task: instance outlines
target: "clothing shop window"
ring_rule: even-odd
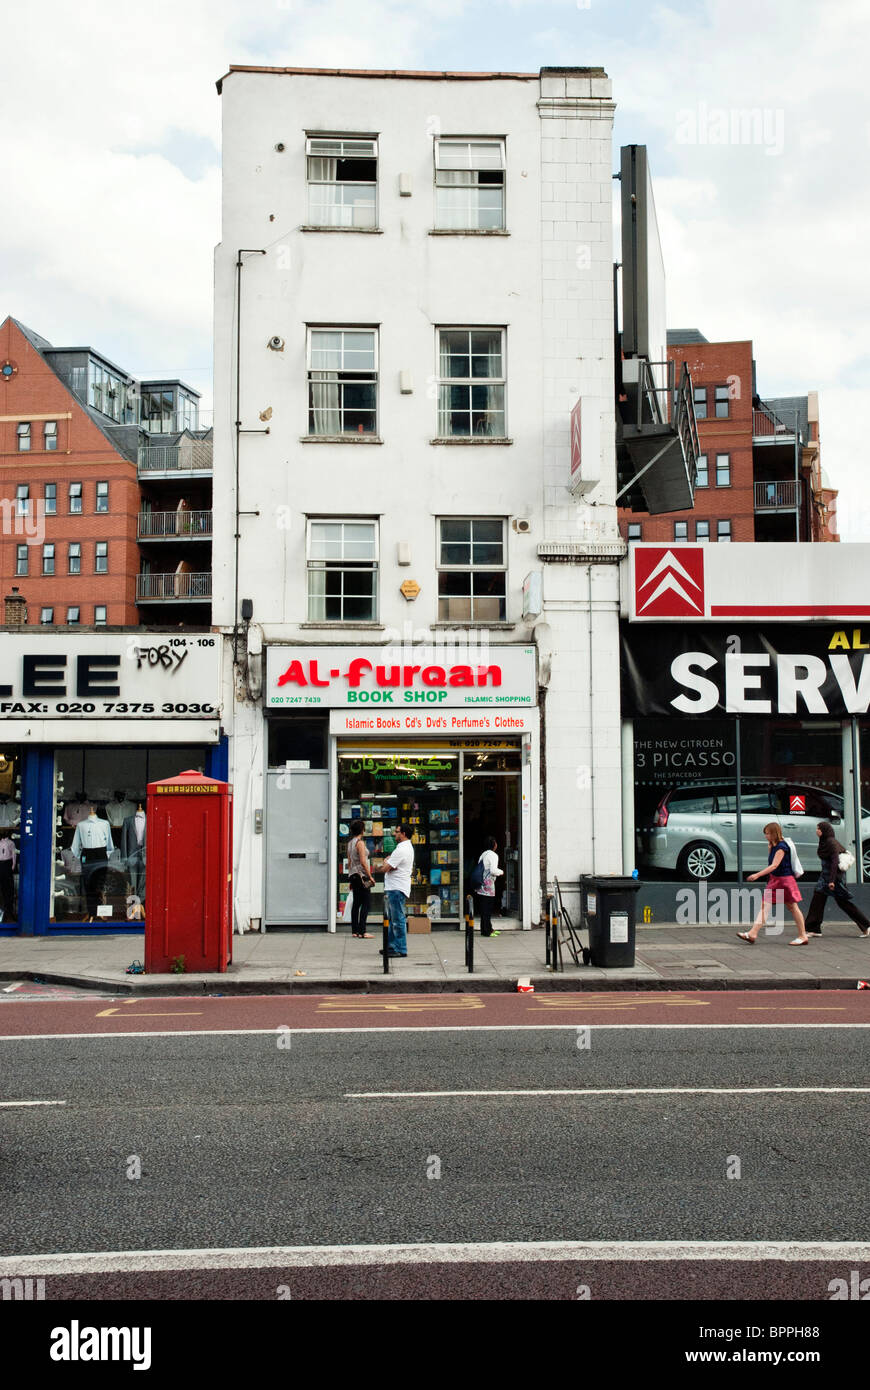
[[[108,542],[103,541],[95,543],[95,573],[108,573]]]
[[[706,419],[707,415],[707,388],[703,386],[694,386],[693,393],[694,410],[696,419]]]
[[[731,520],[721,520],[717,522],[717,540],[720,542],[730,542],[732,538],[731,529]]]
[[[18,423],[17,430],[17,436],[18,450],[22,452],[30,451],[31,447],[31,424],[28,422]]]
[[[706,520],[698,520],[695,525],[696,533],[696,541],[703,542],[709,541],[710,537],[710,523]]]
[[[51,898],[53,922],[90,920],[96,923],[140,920],[146,903],[146,867],[147,845],[146,791],[148,782],[177,775],[188,768],[204,770],[204,752],[198,747],[157,748],[72,746],[57,750],[55,757],[55,847]]]
[[[696,488],[705,488],[709,486],[707,454],[698,454],[697,459],[696,482],[695,484]]]
[[[53,625],[54,621],[54,611],[52,607],[42,607],[40,611],[40,625]]]
[[[96,605],[94,611],[94,622],[95,626],[105,626],[107,623],[107,608],[103,605]]]
[[[68,547],[68,573],[71,575],[79,575],[81,572],[81,543],[70,543]]]
[[[506,620],[506,582],[505,525],[502,519],[442,518],[439,524],[438,621],[494,622]]]
[[[377,619],[378,529],[375,521],[331,520],[309,520],[307,546],[308,594],[308,622],[373,622]]]
[[[730,455],[726,453],[722,454],[716,454],[716,487],[727,487],[731,485],[731,474]]]
[[[81,482],[71,482],[69,485],[69,510],[70,514],[80,514],[82,511],[82,488],[83,486]]]
[[[44,424],[44,447],[46,451],[57,451],[57,421],[46,421]]]
[[[674,541],[686,541],[688,538],[688,525],[687,521],[676,521],[674,524]]]
[[[441,230],[503,230],[505,226],[505,144],[503,140],[435,139],[435,228]]]
[[[42,549],[42,574],[48,576],[54,575],[55,571],[55,547],[53,543],[45,543]]]
[[[355,138],[312,136],[307,139],[308,223],[313,227],[333,227],[349,229],[373,228],[377,226],[377,140],[373,138]]]
[[[504,330],[500,328],[443,328],[439,330],[438,396],[438,437],[443,439],[468,436],[502,438],[506,436],[504,348]]]
[[[45,515],[56,515],[57,511],[57,485],[53,483],[46,483],[44,486],[44,507]]]
[[[96,487],[96,513],[107,513],[109,510],[109,499],[108,494],[109,486],[108,482],[97,482]]]
[[[27,577],[29,570],[29,553],[27,544],[18,544],[16,552],[16,577]]]
[[[30,492],[29,485],[25,484],[18,484],[16,490],[16,514],[19,516],[30,516]]]
[[[642,540],[642,523],[629,523],[627,530],[627,540],[630,543]]]
[[[66,619],[67,625],[78,625],[80,622],[80,608],[77,606],[67,607],[67,615]]]
[[[309,435],[332,437],[377,434],[377,334],[376,329],[331,328],[327,329],[308,329],[308,346]]]

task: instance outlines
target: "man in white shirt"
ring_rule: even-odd
[[[406,827],[400,824],[392,830],[397,844],[391,855],[378,866],[378,871],[385,871],[384,883],[389,923],[387,955],[391,957],[407,957],[407,944],[405,907],[410,894],[412,873],[414,861],[414,851]]]

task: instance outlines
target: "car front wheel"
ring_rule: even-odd
[[[701,842],[689,846],[681,853],[678,863],[678,870],[683,877],[695,881],[706,881],[721,877],[724,871],[724,857],[714,845]]]

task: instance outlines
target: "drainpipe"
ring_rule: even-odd
[[[592,619],[592,566],[590,562],[586,567],[587,573],[588,619],[588,650],[589,672],[588,690],[589,710],[589,759],[592,874],[596,872],[595,798],[594,754],[595,744],[595,735],[593,701],[593,642]]]
[[[235,486],[234,567],[233,640],[233,665],[238,665],[239,601],[239,569],[240,511],[239,500],[240,478],[240,437],[243,432],[241,424],[240,391],[241,330],[241,273],[243,266],[242,256],[246,254],[266,255],[265,249],[240,248],[237,253],[236,268],[236,375],[235,398]],[[269,433],[268,430],[255,432]]]

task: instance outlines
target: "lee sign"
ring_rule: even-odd
[[[220,639],[215,636],[177,636],[144,632],[119,635],[54,634],[39,636],[29,629],[27,634],[5,634],[0,637],[0,719],[44,720],[97,719],[103,720],[193,718],[214,719],[220,708]]]
[[[379,706],[397,709],[424,707],[446,708],[491,707],[536,704],[535,648],[514,646],[488,647],[467,652],[460,647],[407,646],[395,647],[268,647],[267,657],[266,705],[272,709],[338,708]]]

